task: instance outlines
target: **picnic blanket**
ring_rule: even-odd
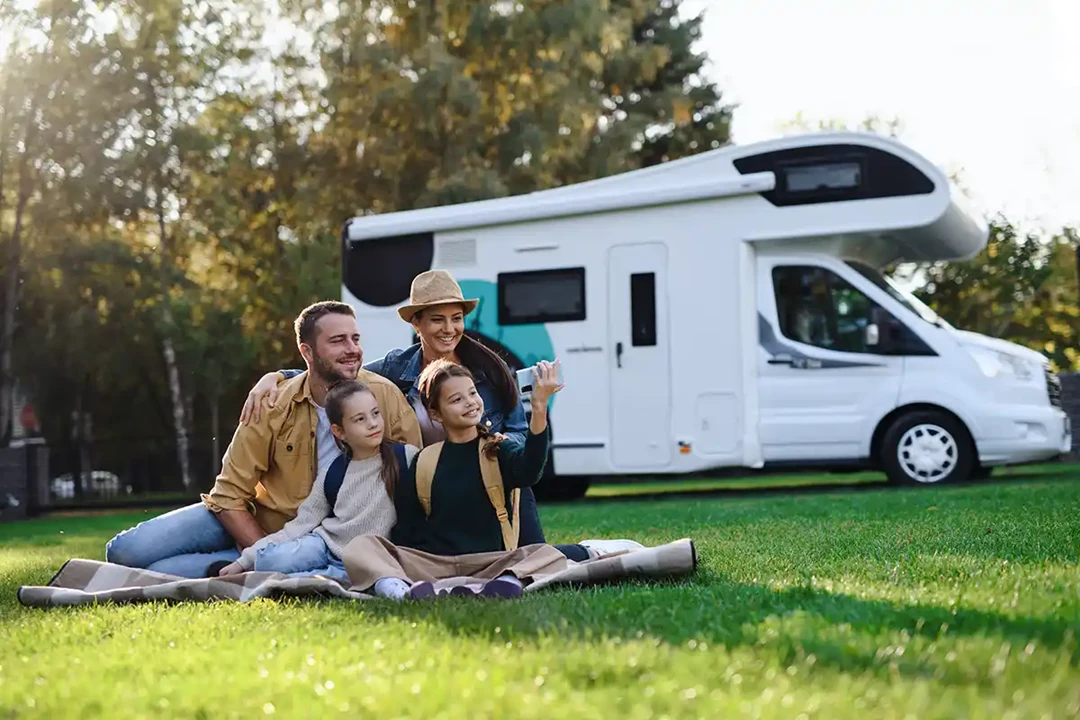
[[[46,586],[20,586],[17,597],[23,605],[32,607],[74,606],[101,603],[129,603],[155,601],[234,601],[243,603],[259,598],[326,596],[354,600],[372,599],[373,595],[357,591],[336,580],[323,577],[294,577],[274,572],[250,572],[222,577],[190,579],[88,559],[72,559],[65,563]],[[696,552],[691,539],[683,539],[655,547],[623,552],[583,562],[567,561],[566,570],[538,577],[525,590],[531,592],[562,585],[604,583],[636,577],[667,577],[691,574],[697,566]],[[446,590],[459,585],[478,587],[483,581],[475,578],[459,577],[440,580],[435,586],[437,590]]]

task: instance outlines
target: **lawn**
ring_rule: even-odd
[[[15,593],[21,583],[44,583],[69,556],[101,557],[105,539],[148,513],[46,519],[0,526],[0,717],[58,716],[311,717],[326,715],[445,718],[852,717],[1062,717],[1080,714],[1080,472],[1063,470],[1023,479],[962,487],[903,490],[867,488],[761,497],[599,501],[541,508],[550,540],[629,536],[651,544],[692,536],[702,563],[695,576],[680,581],[553,591],[506,603],[446,599],[420,607],[384,602],[280,601],[30,610],[17,605]]]

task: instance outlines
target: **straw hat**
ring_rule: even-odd
[[[430,270],[415,276],[411,286],[409,304],[398,309],[399,316],[406,322],[411,322],[416,313],[426,308],[439,305],[455,304],[462,305],[466,315],[472,312],[478,304],[479,299],[465,299],[459,285],[450,273],[444,270]]]

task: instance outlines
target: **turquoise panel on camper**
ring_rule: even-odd
[[[541,360],[554,360],[554,347],[545,325],[541,324],[515,325],[503,327],[498,324],[498,300],[496,284],[488,281],[476,280],[459,280],[464,297],[480,299],[477,309],[466,318],[466,329],[480,333],[502,345],[519,358],[525,366],[530,366]]]

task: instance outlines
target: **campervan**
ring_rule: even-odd
[[[1052,458],[1070,448],[1071,428],[1061,407],[1060,386],[1043,355],[1015,344],[955,328],[882,271],[901,262],[961,261],[977,254],[987,244],[988,225],[935,165],[897,140],[865,133],[815,133],[720,149],[593,181],[513,197],[353,218],[343,228],[342,295],[355,308],[368,360],[415,340],[394,309],[408,298],[412,278],[431,267],[449,269],[479,306],[466,320],[466,331],[501,353],[515,370],[543,359],[560,359],[567,387],[553,400],[551,476],[543,482],[573,495],[583,492],[587,478],[614,475],[677,475],[733,467],[759,468],[778,465],[881,468],[896,483],[944,483],[986,474],[993,466]]]

